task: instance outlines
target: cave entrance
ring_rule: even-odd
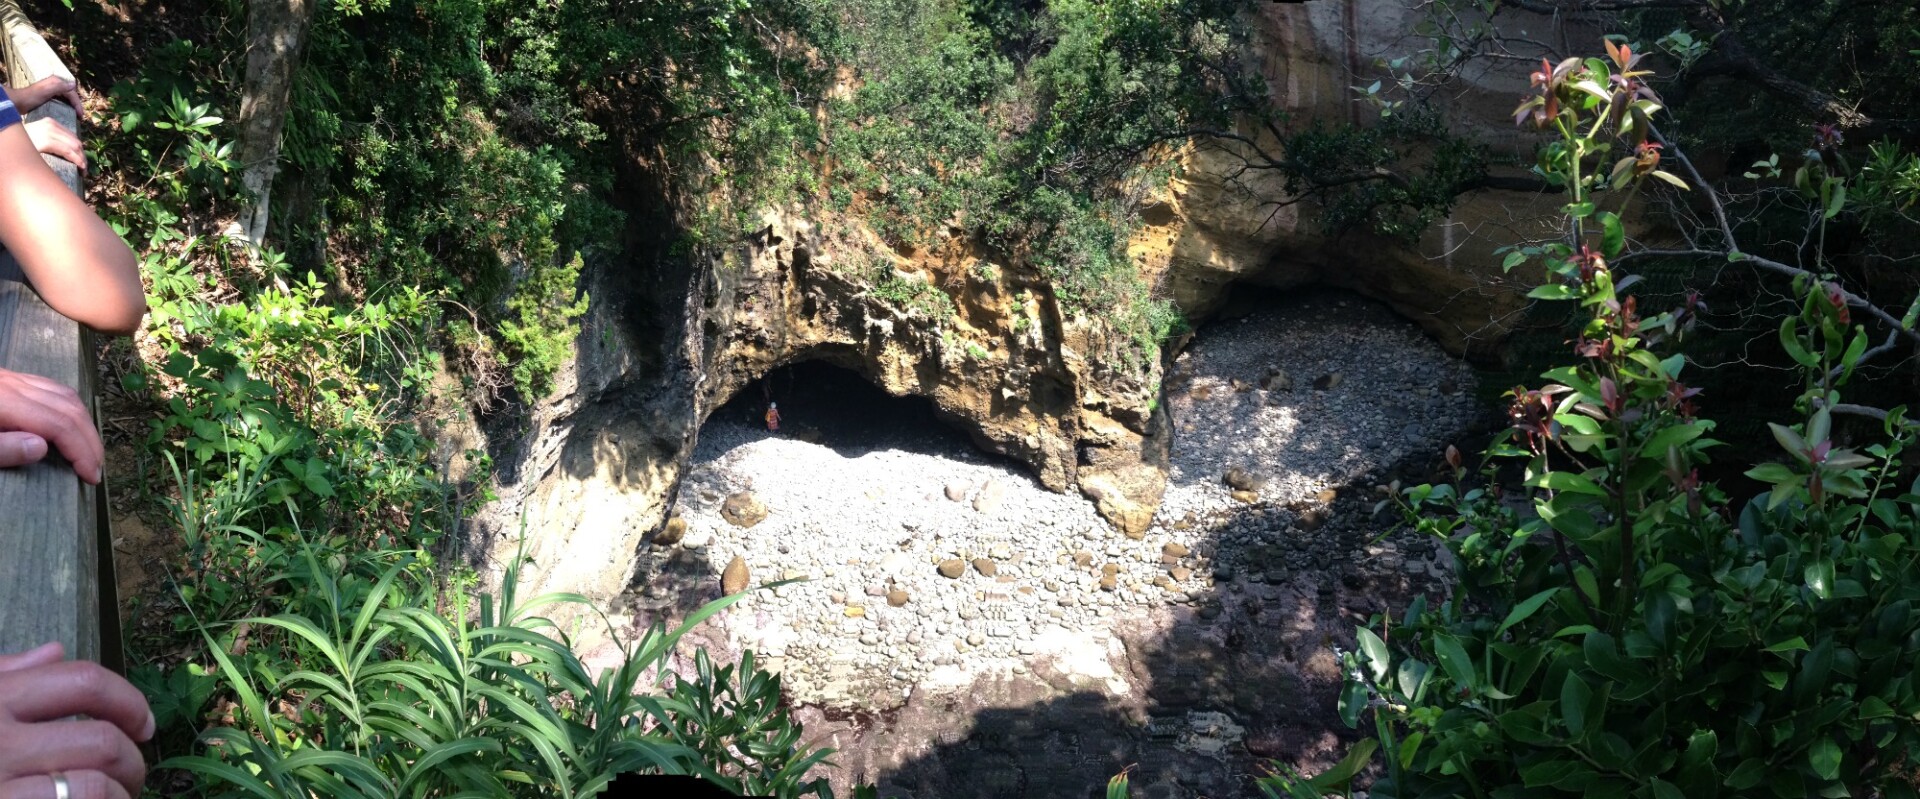
[[[719,450],[750,441],[777,436],[830,447],[843,457],[856,457],[880,450],[892,449],[948,455],[979,454],[968,436],[943,420],[930,399],[917,396],[895,397],[854,372],[817,359],[778,367],[744,387],[710,416],[701,432],[699,462],[711,459]],[[780,415],[779,433],[768,432],[765,418],[769,403],[777,404]]]

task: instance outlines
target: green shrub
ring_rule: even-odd
[[[1609,47],[1616,71],[1597,58],[1542,66],[1539,95],[1517,112],[1558,135],[1541,153],[1542,173],[1569,189],[1570,242],[1513,251],[1509,269],[1538,256],[1549,278],[1532,296],[1577,301],[1590,319],[1576,343],[1580,363],[1551,371],[1543,388],[1510,392],[1512,427],[1490,447],[1476,475],[1450,450],[1456,484],[1413,487],[1403,497],[1412,522],[1452,551],[1459,565],[1453,592],[1437,607],[1418,599],[1395,624],[1381,617],[1359,632],[1339,710],[1350,725],[1371,714],[1375,731],[1339,767],[1310,781],[1290,773],[1262,782],[1269,795],[1340,793],[1378,751],[1383,773],[1369,788],[1372,796],[1628,796],[1661,799],[1726,796],[1913,796],[1910,765],[1920,750],[1920,612],[1920,482],[1903,490],[1895,482],[1916,429],[1896,407],[1866,448],[1843,448],[1832,418],[1868,340],[1831,284],[1801,279],[1802,309],[1782,324],[1780,343],[1806,372],[1797,424],[1771,426],[1783,456],[1746,472],[1766,489],[1739,509],[1699,472],[1717,443],[1682,378],[1688,360],[1676,349],[1699,312],[1693,304],[1644,317],[1607,264],[1624,250],[1620,219],[1593,206],[1600,187],[1680,180],[1655,168],[1646,145],[1657,103],[1638,93],[1634,55]],[[1636,148],[1606,172],[1612,131]],[[1503,495],[1504,481],[1519,476],[1525,502]]]
[[[223,687],[238,700],[237,724],[201,732],[207,753],[167,758],[155,767],[182,770],[199,778],[203,795],[268,797],[589,796],[603,789],[620,773],[694,774],[733,790],[784,797],[833,795],[823,779],[807,781],[804,774],[829,754],[800,744],[800,729],[780,703],[780,679],[757,669],[750,652],[740,666],[715,669],[702,652],[691,680],[664,671],[664,661],[687,630],[742,598],[740,594],[706,605],[671,632],[658,623],[638,640],[621,646],[627,660],[617,668],[591,673],[538,610],[555,603],[586,602],[581,596],[549,595],[522,602],[515,595],[517,568],[509,569],[499,597],[452,588],[439,595],[421,568],[423,553],[386,552],[353,554],[303,542],[277,580],[290,600],[284,612],[235,621],[219,639],[203,629]],[[187,680],[149,680],[182,684],[189,701],[204,701],[210,693],[192,671]],[[246,656],[229,655],[243,629],[255,636]],[[646,683],[656,668],[670,692]]]
[[[903,277],[886,259],[875,258],[868,269],[870,290],[874,296],[907,314],[924,316],[937,323],[946,321],[957,313],[957,306],[952,298],[939,288],[925,281]]]
[[[1051,283],[1064,308],[1108,333],[1115,362],[1135,370],[1152,361],[1173,323],[1169,305],[1144,284],[1124,247],[1135,220],[1120,191],[1128,177],[1163,166],[1173,149],[1155,146],[1226,118],[1220,97],[1247,78],[1229,56],[1239,28],[1233,3],[1091,2],[1073,0],[1032,3],[860,0],[841,7],[838,47],[863,80],[852,96],[833,104],[829,146],[836,181],[829,198],[835,206],[862,211],[875,231],[895,246],[921,246],[923,237],[952,226],[980,237],[1013,268],[1036,273]]]
[[[578,318],[586,312],[589,298],[583,294],[576,300],[574,296],[582,264],[580,257],[576,255],[565,267],[538,264],[531,267],[532,273],[508,301],[509,318],[501,323],[500,332],[515,365],[512,371],[516,386],[524,398],[541,397],[549,389],[552,376],[571,353],[579,333]]]

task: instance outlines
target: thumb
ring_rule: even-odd
[[[49,642],[29,651],[13,655],[0,655],[0,672],[17,671],[61,662],[64,658],[64,648],[59,642]]]
[[[21,466],[41,461],[49,451],[46,439],[32,433],[22,432],[0,432],[0,468]]]

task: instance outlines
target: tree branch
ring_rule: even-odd
[[[1835,367],[1828,373],[1827,379],[1829,383],[1838,378],[1850,368],[1857,368],[1858,363],[1863,363],[1896,348],[1900,344],[1899,327],[1890,332],[1883,343],[1864,352],[1858,361],[1854,364],[1842,364]]]
[[[1708,182],[1686,154],[1663,134],[1658,127],[1652,127],[1651,134],[1669,156],[1676,160],[1691,179],[1693,188],[1705,198],[1712,212],[1726,249],[1721,252],[1699,248],[1664,252],[1674,255],[1714,255],[1733,261],[1749,263],[1765,270],[1792,277],[1818,281],[1820,276],[1807,270],[1743,251],[1726,212],[1722,198],[1712,184]],[[1849,306],[1866,312],[1887,325],[1894,334],[1920,344],[1920,331],[1905,328],[1900,319],[1842,286],[1829,283],[1829,288]],[[1889,351],[1891,347],[1873,349],[1874,354]],[[1868,358],[1864,357],[1857,363],[1865,363]]]
[[[1711,35],[1715,44],[1713,60],[1697,69],[1704,74],[1726,74],[1751,79],[1770,91],[1846,128],[1866,127],[1877,121],[1838,98],[1776,70],[1746,47],[1737,34],[1724,20],[1719,10],[1706,0],[1500,0],[1500,5],[1538,14],[1554,16],[1636,11],[1656,9],[1677,9],[1685,12],[1689,21]]]
[[[1828,407],[1832,413],[1870,418],[1885,422],[1889,415],[1889,411],[1869,406],[1845,403],[1838,403]],[[1903,421],[1903,427],[1920,428],[1920,421],[1909,419]]]

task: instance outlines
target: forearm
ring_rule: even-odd
[[[144,295],[133,251],[79,198],[72,194],[43,162],[20,124],[0,129],[0,243],[16,257],[31,284],[52,309],[104,333],[128,334],[138,328],[145,313]]]

